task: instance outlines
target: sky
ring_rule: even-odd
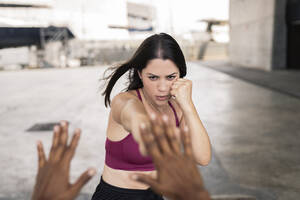
[[[196,26],[200,26],[198,20],[205,19],[223,19],[227,20],[229,16],[229,0],[166,0],[162,1],[156,0],[152,2],[157,6],[158,10],[158,17],[163,19],[160,24],[161,29],[170,29],[176,32],[180,33],[189,30],[195,29]]]
[[[113,38],[125,39],[129,37],[128,31],[122,30],[117,30],[108,28],[109,25],[116,25],[125,26],[128,24],[127,19],[127,13],[126,2],[133,2],[147,4],[155,7],[156,13],[155,27],[157,32],[165,32],[179,34],[204,29],[204,24],[199,23],[198,20],[205,19],[223,19],[227,20],[229,16],[229,0],[126,0],[42,0],[0,0],[0,3],[10,2],[13,3],[27,3],[51,5],[51,10],[50,14],[46,12],[38,11],[33,11],[37,13],[32,13],[32,17],[29,17],[30,13],[24,11],[23,16],[18,18],[17,12],[9,13],[9,18],[5,16],[5,12],[0,12],[0,20],[14,20],[15,16],[19,20],[23,20],[24,16],[30,18],[31,22],[38,19],[43,25],[42,21],[50,21],[50,24],[57,25],[68,25],[78,38],[83,39],[115,39]]]

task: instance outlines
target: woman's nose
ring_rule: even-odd
[[[158,85],[158,90],[161,92],[168,92],[169,91],[169,87],[170,87],[168,82],[167,84],[167,82],[163,80],[159,82]]]

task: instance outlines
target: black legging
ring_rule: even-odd
[[[139,189],[132,189],[120,188],[109,184],[104,181],[101,176],[101,180],[94,193],[92,197],[92,200],[163,200],[162,196],[159,195],[153,192],[150,188],[145,190]]]

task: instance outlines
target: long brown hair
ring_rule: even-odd
[[[143,87],[143,83],[139,77],[138,72],[140,72],[145,68],[147,64],[151,59],[160,58],[164,60],[168,59],[174,62],[178,68],[180,73],[181,78],[186,75],[186,64],[184,56],[180,47],[174,38],[164,32],[159,34],[155,34],[145,39],[142,43],[138,48],[132,57],[126,62],[114,68],[109,69],[114,71],[108,76],[103,79],[108,81],[104,92],[101,94],[105,96],[104,100],[105,106],[110,105],[110,95],[113,88],[115,84],[122,75],[129,71],[128,81],[129,83],[127,90],[131,90],[141,88]]]

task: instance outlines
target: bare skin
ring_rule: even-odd
[[[152,126],[146,130],[145,126],[141,126],[142,137],[147,151],[151,156],[158,172],[156,178],[143,174],[138,173],[131,176],[131,178],[150,185],[153,190],[173,200],[210,200],[210,196],[203,183],[202,178],[197,168],[194,156],[193,156],[190,136],[187,129],[185,130],[180,130],[169,124],[166,117],[164,121],[155,117],[152,121]],[[176,140],[175,133],[179,131],[183,141]],[[184,152],[181,151],[181,144],[183,144]]]
[[[107,130],[107,137],[113,141],[119,141],[126,137],[130,131],[139,145],[140,151],[143,155],[147,155],[140,133],[139,125],[143,122],[146,126],[150,126],[150,116],[153,114],[160,115],[164,114],[170,119],[170,123],[175,124],[175,117],[173,112],[168,103],[169,100],[175,108],[181,127],[190,126],[193,143],[193,150],[197,162],[201,165],[207,165],[211,157],[210,142],[205,129],[202,124],[191,99],[191,81],[179,78],[179,70],[171,60],[153,59],[148,64],[144,70],[140,73],[140,77],[143,81],[144,87],[139,89],[142,97],[142,103],[137,96],[136,91],[130,91],[118,94],[112,101],[111,108]],[[150,186],[129,179],[129,176],[136,172],[132,171],[119,170],[113,169],[105,165],[103,172],[103,179],[110,184],[123,188],[140,189],[145,189]],[[154,171],[141,172],[156,177],[156,172]],[[171,95],[176,97],[174,100]]]
[[[210,200],[209,193],[205,190],[201,176],[196,166],[195,160],[193,156],[190,138],[187,131],[180,131],[171,124],[166,116],[163,117],[164,121],[155,119],[152,114],[151,125],[147,130],[145,124],[141,124],[141,135],[147,152],[151,156],[158,171],[157,178],[145,173],[137,173],[133,172],[129,174],[130,180],[141,182],[139,183],[149,185],[155,191],[175,200],[195,200]],[[37,146],[38,154],[38,172],[34,189],[32,200],[70,200],[75,199],[81,189],[90,179],[96,173],[95,169],[91,168],[82,174],[74,184],[69,183],[69,175],[70,163],[74,155],[80,136],[80,129],[76,129],[69,146],[67,145],[68,135],[68,126],[67,122],[63,121],[60,126],[54,127],[54,132],[52,145],[48,159],[46,159],[42,143],[39,141]],[[184,153],[181,152],[180,145],[181,141],[176,139],[176,132],[181,136],[184,146]]]
[[[149,188],[149,186],[133,180],[128,178],[133,174],[137,172],[135,171],[128,171],[113,169],[106,165],[104,165],[103,173],[102,175],[104,180],[110,184],[120,187],[124,188],[135,189],[145,189]],[[112,117],[112,114],[110,114],[109,119],[108,130],[112,132],[107,133],[109,139],[113,141],[119,141],[123,139],[127,136],[129,131],[125,130],[124,129],[120,124],[116,123]],[[139,103],[141,103],[139,99],[138,98],[136,91],[130,91],[125,93],[121,95],[125,95],[130,97],[128,98],[132,98],[136,99]],[[170,109],[165,112],[167,116],[171,119],[171,124],[175,126],[175,117],[173,111]],[[145,172],[140,172],[151,176],[154,177],[156,176],[156,171],[143,171]],[[154,113],[154,111],[150,109],[148,104],[143,104],[143,106],[149,108],[148,112],[150,113]],[[182,114],[183,113],[179,112],[177,117],[181,117]],[[143,102],[145,102],[143,95],[141,91]],[[171,99],[171,101],[174,107],[175,107],[174,103]]]
[[[52,146],[50,152],[48,160],[45,155],[42,143],[39,141],[37,146],[38,154],[38,171],[34,188],[34,191],[32,196],[32,200],[70,200],[74,199],[79,193],[82,187],[90,180],[92,176],[96,174],[96,170],[92,168],[85,171],[78,179],[74,184],[69,183],[69,179],[70,163],[74,155],[81,133],[80,129],[76,129],[71,141],[70,145],[67,145],[68,135],[68,122],[62,121],[60,126],[55,126],[54,130]]]

